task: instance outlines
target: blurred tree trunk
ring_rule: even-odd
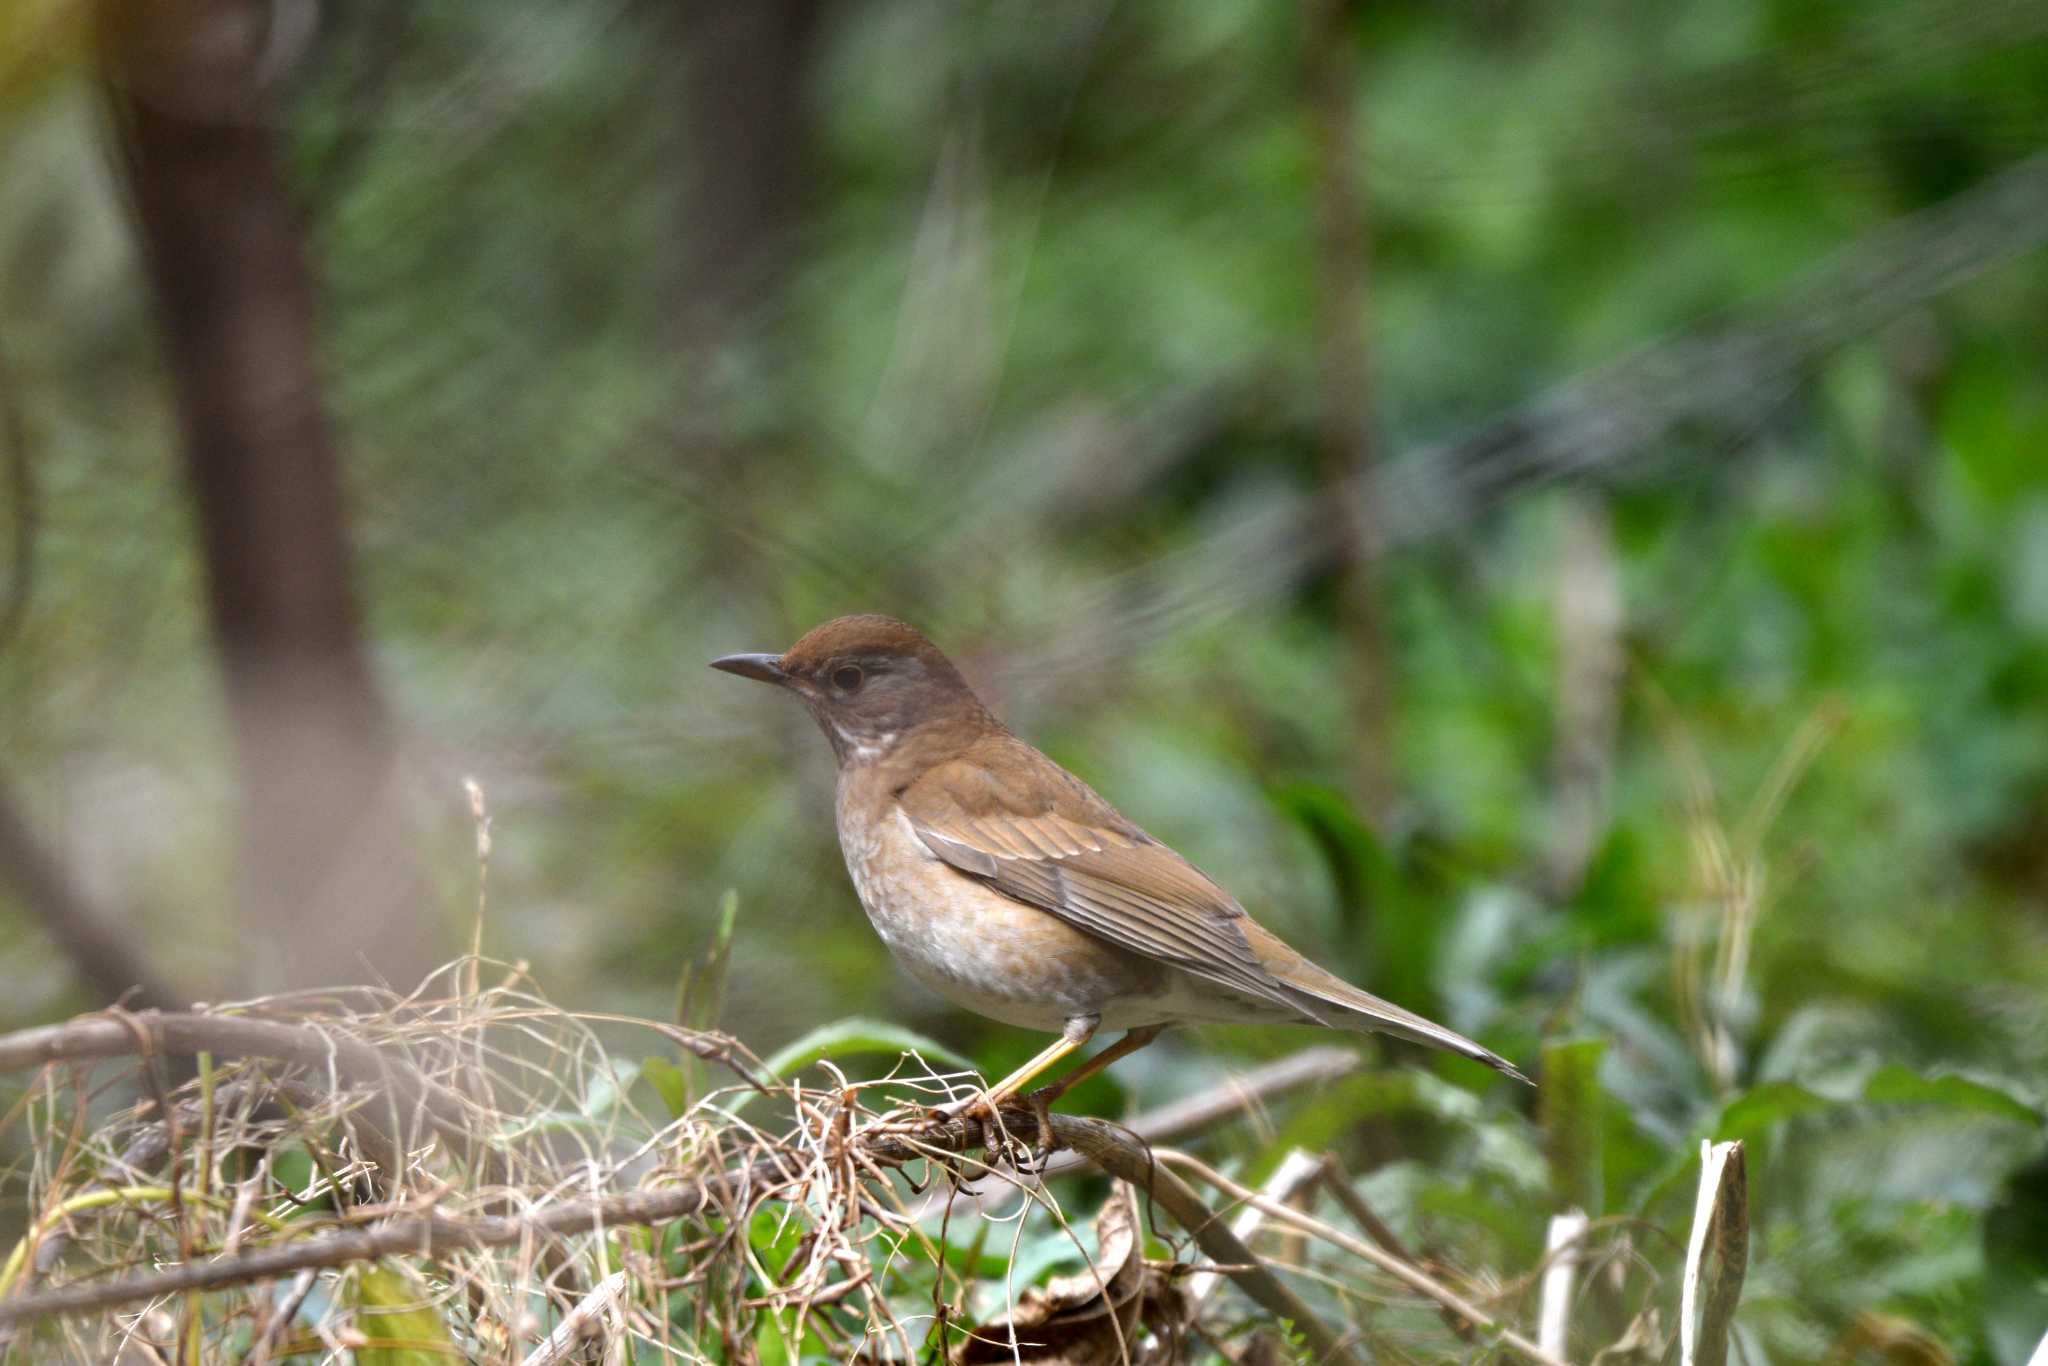
[[[1369,357],[1364,328],[1368,302],[1369,237],[1357,167],[1354,45],[1349,31],[1349,0],[1301,0],[1307,102],[1314,147],[1317,203],[1320,450],[1339,630],[1346,648],[1345,682],[1351,701],[1354,794],[1369,825],[1384,835],[1394,802],[1391,676],[1373,561],[1378,547]]]
[[[245,796],[245,972],[261,988],[363,980],[366,966],[407,987],[428,963],[431,936],[396,804],[394,739],[360,637],[335,444],[320,399],[312,286],[300,222],[286,187],[266,87],[287,61],[269,7],[242,0],[102,0],[101,39],[117,137],[175,384],[186,464],[206,565],[210,615],[223,667]]]
[[[713,339],[730,323],[745,323],[788,264],[806,155],[811,145],[808,86],[825,0],[664,0],[673,9],[668,20],[686,56],[690,176],[685,200],[683,310],[690,339]]]

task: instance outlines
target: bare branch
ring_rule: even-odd
[[[329,1268],[396,1255],[436,1256],[467,1249],[510,1246],[538,1236],[584,1233],[595,1227],[654,1224],[697,1214],[741,1197],[750,1186],[779,1185],[788,1175],[782,1163],[772,1158],[711,1180],[591,1201],[564,1202],[527,1218],[491,1217],[460,1219],[430,1214],[394,1218],[371,1227],[313,1236],[124,1279],[81,1283],[0,1302],[0,1326],[45,1316],[84,1313],[190,1291],[210,1290],[291,1275],[308,1268]]]
[[[892,1166],[1001,1143],[1008,1128],[1037,1122],[1029,1107],[1015,1107],[993,1124],[978,1118],[906,1121],[892,1114],[846,1136],[841,1153],[788,1150],[689,1183],[548,1205],[529,1214],[459,1217],[433,1212],[400,1214],[369,1226],[326,1233],[116,1280],[81,1283],[0,1302],[0,1326],[44,1316],[83,1313],[184,1292],[215,1289],[392,1255],[445,1255],[459,1250],[510,1246],[616,1226],[661,1223],[710,1211],[743,1208],[805,1178],[809,1163]],[[475,1147],[464,1098],[374,1044],[307,1024],[222,1015],[150,1013],[119,1018],[91,1017],[0,1037],[0,1073],[36,1066],[164,1052],[280,1060],[386,1090],[397,1112],[412,1113],[450,1144]],[[1157,1164],[1150,1149],[1126,1130],[1102,1120],[1050,1115],[1053,1141],[1147,1194],[1186,1230],[1213,1262],[1237,1268],[1236,1283],[1261,1307],[1296,1324],[1323,1361],[1355,1362],[1347,1345],[1175,1175]]]
[[[1352,1236],[1322,1220],[1270,1200],[1185,1153],[1162,1149],[1154,1155],[1160,1160],[1189,1168],[1204,1180],[1238,1200],[1267,1212],[1280,1222],[1287,1223],[1367,1261],[1432,1300],[1496,1336],[1500,1342],[1541,1366],[1566,1366],[1560,1358],[1483,1312],[1462,1296],[1412,1264]]]
[[[1149,1193],[1195,1240],[1204,1253],[1219,1265],[1248,1268],[1234,1273],[1235,1283],[1253,1300],[1278,1317],[1290,1320],[1307,1338],[1320,1362],[1353,1362],[1358,1360],[1343,1338],[1334,1332],[1283,1282],[1245,1244],[1176,1174],[1159,1165],[1152,1150],[1139,1144],[1115,1126],[1095,1119],[1052,1115],[1052,1127],[1058,1143],[1081,1153],[1105,1172]]]
[[[588,1343],[591,1336],[602,1331],[602,1317],[609,1312],[627,1285],[627,1272],[619,1271],[607,1277],[579,1301],[542,1343],[523,1360],[522,1366],[556,1366],[569,1358],[570,1354]]]
[[[1148,1143],[1170,1141],[1205,1131],[1238,1114],[1252,1111],[1295,1091],[1329,1084],[1356,1070],[1361,1063],[1357,1052],[1334,1045],[1317,1045],[1227,1079],[1201,1092],[1129,1119],[1125,1126],[1132,1135]],[[1076,1153],[1056,1153],[1040,1170],[1041,1177],[1063,1175],[1086,1164]]]
[[[139,1005],[168,1009],[182,1003],[177,993],[163,981],[137,950],[135,936],[99,907],[92,905],[66,874],[55,857],[37,838],[24,813],[5,788],[0,787],[0,883],[11,888],[21,903],[65,953],[89,991],[108,1003],[125,998]]]
[[[1324,1175],[1325,1169],[1322,1160],[1299,1149],[1289,1151],[1267,1181],[1260,1193],[1268,1200],[1285,1204]],[[1231,1227],[1232,1233],[1247,1244],[1268,1219],[1266,1211],[1255,1206],[1242,1211]],[[1189,1278],[1186,1289],[1188,1299],[1198,1306],[1212,1293],[1224,1273],[1220,1270],[1200,1272]]]

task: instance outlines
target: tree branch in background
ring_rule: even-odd
[[[1492,1334],[1500,1343],[1540,1366],[1564,1366],[1560,1359],[1494,1319],[1414,1265],[1321,1220],[1273,1200],[1237,1182],[1187,1154],[1164,1149],[1154,1155],[1158,1161],[1185,1168],[1240,1203],[1262,1211],[1280,1223],[1289,1225],[1367,1261],[1463,1320]]]
[[[1556,725],[1552,759],[1552,825],[1547,856],[1547,878],[1553,895],[1564,898],[1577,892],[1596,843],[1607,824],[1615,747],[1618,739],[1624,663],[1622,646],[1623,606],[1619,569],[1613,547],[1609,511],[1602,493],[1582,489],[1566,499],[1554,613],[1558,658]]]
[[[1345,645],[1344,681],[1351,701],[1353,778],[1365,820],[1383,832],[1396,796],[1392,767],[1392,689],[1371,549],[1377,542],[1369,355],[1364,327],[1368,309],[1369,240],[1355,145],[1357,64],[1348,22],[1350,0],[1300,0],[1308,112],[1315,152],[1318,280],[1319,444],[1328,568],[1335,583],[1339,634]]]
[[[12,643],[26,621],[33,586],[36,531],[36,484],[28,453],[29,437],[22,401],[4,354],[0,352],[0,460],[4,460],[4,480],[9,502],[9,567],[5,598],[0,600],[0,652]]]
[[[2048,154],[2042,152],[1941,203],[1880,227],[1746,308],[1670,334],[1552,389],[1463,437],[1412,447],[1378,464],[1374,492],[1374,554],[1416,545],[1469,526],[1495,505],[1548,483],[1608,479],[1682,423],[1735,437],[1755,432],[1822,356],[2048,243]],[[1327,512],[1315,498],[1281,499],[1140,571],[1105,578],[1091,599],[1078,599],[1055,632],[1029,643],[1039,680],[1085,672],[1194,621],[1247,610],[1289,593],[1328,567]]]
[[[280,986],[360,978],[364,964],[394,980],[417,980],[431,961],[421,884],[406,847],[394,794],[395,744],[359,631],[337,453],[320,396],[312,282],[300,222],[286,191],[265,83],[273,75],[263,14],[247,0],[102,0],[98,18],[116,135],[159,313],[184,433],[184,456],[205,558],[211,621],[221,658],[243,782],[246,845],[245,940],[261,983]]]
[[[185,1000],[160,978],[137,947],[136,933],[90,902],[63,870],[55,856],[39,840],[12,794],[0,785],[0,881],[64,952],[89,994],[108,1004],[123,999],[134,1006],[167,1009],[183,1004]]]
[[[1558,386],[1462,437],[1422,446],[1403,454],[1383,493],[1391,542],[1412,541],[1467,524],[1484,509],[1521,490],[1566,477],[1596,475],[1643,451],[1682,423],[1698,423],[1719,433],[1750,434],[1799,386],[1812,362],[1936,298],[2048,243],[2048,153],[2039,153],[1951,198],[1874,230],[1747,308],[1665,336]]]

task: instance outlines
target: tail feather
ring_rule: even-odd
[[[1534,1085],[1529,1078],[1505,1059],[1473,1041],[1418,1014],[1359,989],[1312,963],[1263,928],[1254,926],[1248,937],[1267,970],[1283,985],[1318,1005],[1338,1007],[1341,1014],[1319,1009],[1313,1012],[1334,1028],[1389,1034],[1478,1061],[1524,1084]]]

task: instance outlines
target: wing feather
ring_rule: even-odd
[[[1040,908],[1129,951],[1159,960],[1253,998],[1275,1003],[1313,1022],[1324,1023],[1298,993],[1288,991],[1263,964],[1244,931],[1245,912],[1231,896],[1172,851],[1131,825],[1085,786],[1027,747],[1011,742],[1044,770],[1029,784],[1006,785],[988,765],[971,757],[933,767],[898,795],[915,831],[935,856],[1017,900]]]

